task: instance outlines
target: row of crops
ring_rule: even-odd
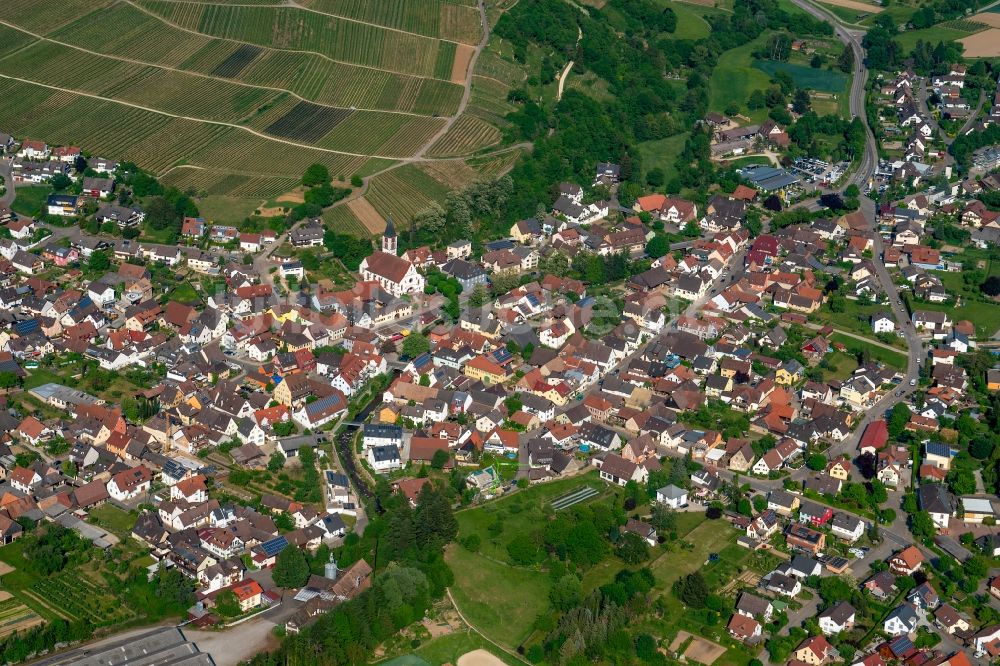
[[[427,154],[434,157],[445,157],[466,155],[486,147],[492,146],[500,142],[502,137],[500,131],[492,125],[474,116],[466,114],[459,117],[446,134],[433,145]]]
[[[143,68],[143,64],[180,69],[214,77],[234,78],[233,85],[220,80],[218,92],[246,105],[257,95],[264,99],[276,91],[250,91],[236,83],[287,90],[306,99],[334,106],[406,111],[431,115],[451,115],[456,111],[462,95],[462,86],[444,81],[405,75],[331,61],[315,54],[278,50],[196,35],[174,29],[128,5],[119,5],[107,10],[114,15],[114,22],[96,22],[89,16],[59,32],[55,38],[79,48],[44,41],[11,57],[8,71],[40,82],[105,94],[116,83],[114,90],[128,92],[135,76],[141,84],[147,76],[153,78],[148,85],[162,86],[169,97],[180,87],[185,94],[174,100],[168,110],[179,112],[193,99],[204,99],[233,112],[233,104],[216,104],[213,96],[202,91],[214,81],[177,72]],[[10,28],[0,27],[0,54],[9,49],[13,53],[34,39],[27,34]],[[449,77],[455,49],[453,43],[439,54],[444,80]],[[149,93],[143,89],[128,98],[140,104]],[[110,54],[106,58],[82,49]],[[163,44],[150,43],[153,36]]]
[[[432,75],[439,44],[437,39],[393,30],[290,7],[263,7],[224,5],[155,0],[139,0],[142,7],[185,29],[212,36],[282,49],[316,52],[334,60],[402,73],[428,76]]]
[[[96,626],[110,626],[124,623],[137,617],[137,613],[125,603],[124,599],[111,593],[107,587],[98,584],[74,571],[68,571],[34,584],[30,589],[50,604],[74,619],[87,619]]]
[[[443,39],[476,44],[481,34],[478,10],[473,6],[426,0],[416,2],[409,0],[306,0],[302,5],[317,11],[400,30]]]

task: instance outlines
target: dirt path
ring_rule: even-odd
[[[476,64],[490,37],[490,29],[485,7],[484,0],[478,0],[478,5],[482,30],[482,35],[480,41],[476,46],[469,60],[468,67],[468,74],[465,78],[463,95],[455,115],[448,118],[444,126],[436,133],[414,154],[414,158],[423,158],[426,152],[442,137],[448,132],[460,116],[467,108],[471,95],[473,74]]]
[[[574,65],[574,61],[569,61],[560,76],[558,84],[557,97],[557,101],[561,100],[563,94],[565,81]]]
[[[561,100],[563,94],[565,81],[569,74],[575,63],[571,60],[567,64],[559,78],[557,94],[557,101]],[[578,36],[576,42],[577,46],[582,38],[582,30],[578,25]]]

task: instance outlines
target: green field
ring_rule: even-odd
[[[972,34],[972,30],[962,30],[942,25],[938,25],[924,29],[907,31],[899,34],[895,39],[907,53],[913,49],[918,41],[922,40],[926,42],[931,42],[935,44],[940,41],[955,41]]]
[[[535,620],[549,609],[548,591],[551,583],[548,574],[538,569],[510,565],[505,545],[516,536],[535,531],[544,519],[552,500],[584,486],[590,486],[607,493],[607,486],[592,473],[585,477],[572,478],[534,486],[483,506],[458,512],[459,540],[471,534],[479,534],[481,541],[480,551],[475,554],[454,543],[446,551],[446,559],[456,574],[455,583],[451,590],[457,606],[469,622],[489,638],[511,648],[516,648],[532,634]],[[502,533],[494,535],[488,528],[499,519],[503,522]]]
[[[660,168],[664,173],[667,181],[676,176],[676,158],[683,149],[689,133],[685,132],[667,138],[643,142],[638,145],[641,156],[644,173],[648,173],[652,168]]]
[[[833,333],[830,337],[831,341],[843,344],[850,353],[859,353],[866,350],[870,355],[872,359],[883,362],[888,366],[898,370],[905,371],[908,364],[908,359],[907,355],[901,352],[895,352],[878,346],[867,344],[863,341],[840,333]]]
[[[858,363],[855,356],[842,352],[834,351],[824,356],[824,362],[828,367],[822,368],[823,376],[823,381],[837,380],[842,381],[851,375],[858,368]]]
[[[709,36],[711,29],[708,23],[703,17],[702,12],[698,11],[704,8],[677,2],[672,2],[668,5],[673,9],[677,17],[677,23],[676,30],[670,36],[676,39],[688,39],[692,40],[701,39]]]
[[[720,56],[711,77],[709,106],[711,110],[722,113],[729,104],[734,102],[740,105],[741,109],[756,120],[766,118],[766,109],[754,111],[751,115],[746,108],[746,102],[752,91],[757,89],[764,90],[770,85],[770,75],[754,67],[752,53],[762,45],[767,37],[766,33],[755,40],[737,48],[726,51]]]
[[[544,573],[515,567],[488,559],[481,554],[471,553],[457,545],[451,545],[446,554],[446,560],[456,573],[456,581],[451,590],[456,603],[464,616],[480,631],[494,641],[510,647],[517,647],[530,636],[536,619],[549,609],[548,593],[551,584],[548,575]]]
[[[48,195],[54,190],[47,186],[22,186],[15,189],[16,195],[11,207],[16,212],[20,214],[32,217],[36,217],[42,214]]]
[[[772,77],[779,71],[789,74],[797,86],[821,92],[838,93],[846,91],[848,76],[842,72],[816,68],[791,63],[766,60],[755,60],[752,66]]]

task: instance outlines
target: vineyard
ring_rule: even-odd
[[[428,152],[428,156],[445,157],[468,154],[489,146],[499,143],[502,137],[500,131],[492,125],[474,116],[463,114],[442,138],[434,144]]]
[[[374,178],[365,197],[384,219],[390,216],[404,224],[408,223],[415,214],[425,209],[434,201],[443,203],[449,188],[420,169],[411,165],[407,165]]]
[[[139,6],[161,17],[167,22],[187,30],[211,36],[281,49],[314,52],[332,59],[405,74],[432,76],[439,45],[439,39],[384,28],[291,7],[257,7],[154,0],[139,0]]]
[[[124,623],[136,618],[139,614],[126,604],[124,598],[115,595],[106,587],[93,581],[91,576],[81,576],[75,571],[67,571],[50,578],[42,580],[31,587],[31,591],[70,619],[77,620],[87,619],[96,626],[110,626]]]
[[[89,154],[130,161],[163,176],[165,183],[203,195],[269,200],[294,188],[307,166],[321,162],[340,180],[380,173],[354,209],[344,204],[328,212],[331,222],[350,233],[370,233],[390,212],[404,223],[423,208],[478,176],[479,167],[465,159],[501,144],[504,116],[515,108],[505,97],[525,76],[493,43],[473,69],[471,65],[483,31],[477,0],[303,0],[288,4],[271,0],[5,0],[1,3],[0,48],[0,130],[56,145],[78,144]],[[446,123],[461,111],[465,82],[474,76],[468,107],[442,135]],[[421,159],[386,173],[380,172],[417,154]]]
[[[355,216],[348,205],[342,205],[330,209],[324,214],[323,219],[327,226],[339,233],[347,234],[360,237],[367,237],[377,232],[370,229]]]

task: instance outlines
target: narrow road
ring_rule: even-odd
[[[0,176],[4,180],[5,191],[2,197],[0,197],[0,207],[5,207],[9,208],[15,199],[15,185],[12,174],[12,166],[13,158],[3,157],[0,161]]]
[[[563,94],[565,81],[574,65],[574,61],[570,60],[567,64],[561,74],[559,78],[557,94],[557,101],[561,99]]]

